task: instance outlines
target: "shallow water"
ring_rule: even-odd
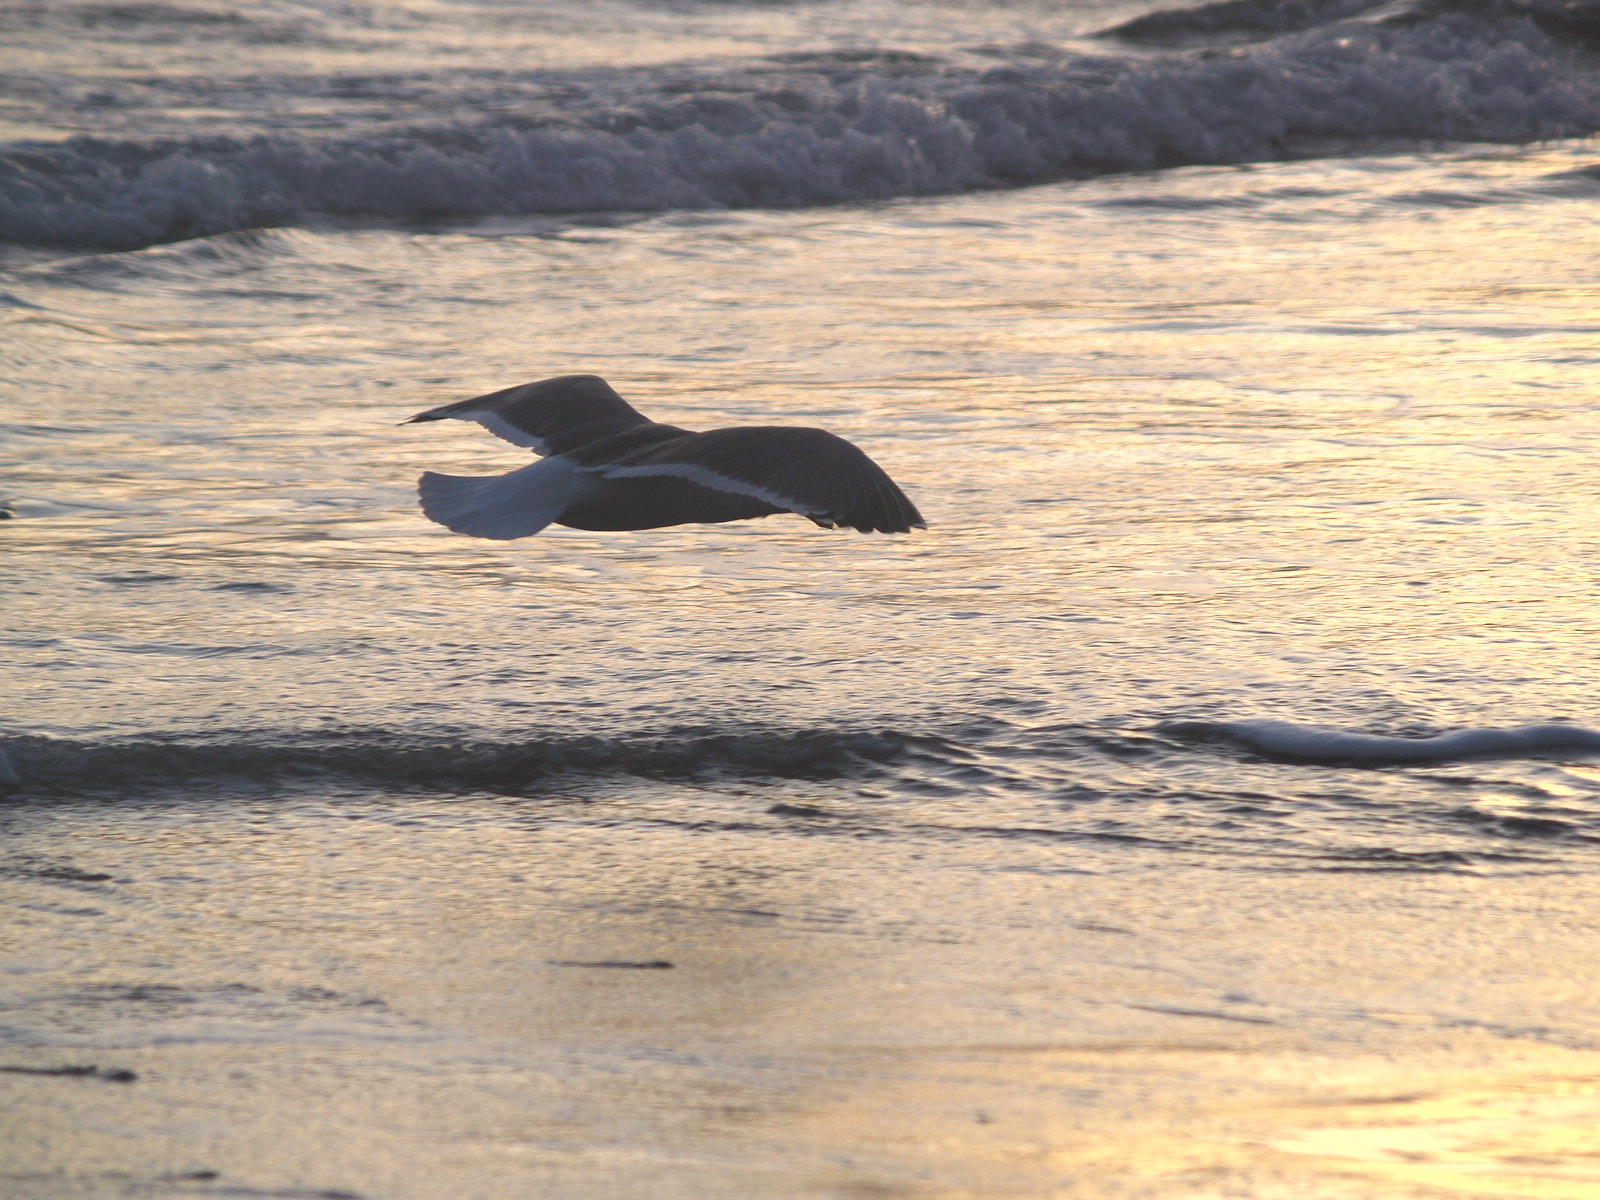
[[[1164,851],[1126,840],[861,829],[827,788],[770,784],[709,789],[742,814],[715,820],[698,787],[659,785],[608,795],[283,798],[33,809],[10,821],[12,895],[29,950],[11,958],[11,1061],[97,1067],[101,1076],[12,1076],[12,1195],[713,1196],[915,1196],[1432,1195],[1438,1186],[1470,1194],[1583,1196],[1592,1186],[1596,990],[1581,968],[1594,937],[1594,876],[1480,878],[1457,873],[1185,868]]]
[[[1584,44],[1516,13],[1244,35],[1185,17],[1174,47],[1088,38],[1137,9],[1076,10],[895,8],[651,8],[624,32],[525,8],[280,4],[223,10],[38,9],[7,103],[39,140],[10,147],[29,188],[79,188],[72,230],[15,224],[0,268],[6,705],[0,1083],[21,1119],[0,1135],[0,1168],[16,1196],[1255,1196],[1590,1195],[1597,1091],[1593,894],[1600,847],[1600,755],[1576,742],[1408,765],[1361,750],[1316,763],[1246,736],[1266,720],[1406,737],[1560,722],[1594,729],[1592,524],[1600,290],[1593,280],[1597,148],[1581,115]],[[623,534],[556,529],[510,544],[450,536],[415,510],[418,472],[510,470],[526,453],[457,423],[396,427],[419,410],[532,378],[596,371],[650,416],[684,425],[816,423],[857,441],[909,491],[932,527],[904,539],[822,532],[797,517]],[[248,207],[210,204],[211,237],[155,243],[106,172],[134,160],[240,182],[250,137],[341,138],[353,174],[382,74],[400,137],[425,108],[483,161],[486,120],[549,129],[524,87],[545,87],[579,165],[624,108],[661,133],[663,95],[723,106],[674,168],[713,199],[674,205],[612,176],[611,202],[564,214],[473,188],[413,195],[428,174],[391,179],[394,211],[328,211],[319,183],[250,229]],[[747,125],[799,52],[831,55],[828,79],[920,97],[923,136],[996,129],[968,94],[975,55],[1024,75],[985,81],[987,104],[1078,103],[1089,59],[1147,100],[1122,167],[1173,143],[1202,76],[1218,89],[1211,161],[1102,174],[1017,117],[1055,182],[1015,189],[960,172],[889,172],[910,125],[846,106],[811,127],[880,155],[853,204],[812,205],[784,155],[752,157]],[[1302,93],[1249,91],[1269,65],[1356,98],[1338,155],[1255,156],[1239,116]],[[1367,123],[1378,77],[1460,90],[1489,69],[1527,129],[1473,127],[1446,103],[1423,130]],[[206,111],[116,105],[90,145],[91,90],[111,80],[208,94]],[[469,53],[506,77],[468,103],[456,64]],[[714,197],[735,163],[773,204]],[[167,75],[127,82],[128,29]],[[317,128],[297,105],[338,91]],[[768,150],[805,138],[765,124]]]

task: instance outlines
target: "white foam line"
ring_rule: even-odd
[[[1246,719],[1230,721],[1182,721],[1166,723],[1157,730],[1181,736],[1220,737],[1236,741],[1267,755],[1313,761],[1368,762],[1434,762],[1473,756],[1513,756],[1550,750],[1573,749],[1600,752],[1600,731],[1563,723],[1534,724],[1515,727],[1477,727],[1429,737],[1403,737],[1337,730],[1328,727],[1271,719]]]

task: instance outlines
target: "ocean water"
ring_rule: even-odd
[[[0,1192],[17,1197],[629,1198],[1592,1197],[1600,1186],[1600,726],[1595,683],[1600,330],[1600,13],[1585,4],[1235,0],[1189,11],[1137,3],[605,0],[576,9],[527,0],[186,0],[0,6],[0,832]],[[457,422],[400,427],[423,408],[576,370],[601,374],[648,416],[686,426],[818,424],[858,442],[904,486],[931,526],[904,538],[821,531],[797,516],[627,534],[557,529],[508,544],[452,536],[417,511],[418,473],[507,471],[527,453]]]

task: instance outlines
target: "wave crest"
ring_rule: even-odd
[[[542,214],[800,206],[933,194],[1174,165],[1257,161],[1309,153],[1333,138],[1344,148],[1391,139],[1522,141],[1578,134],[1600,126],[1600,81],[1535,24],[1486,5],[1487,11],[1399,23],[1334,24],[1245,50],[1145,57],[1027,55],[981,72],[917,58],[828,70],[810,62],[766,62],[755,68],[646,79],[632,97],[618,98],[613,81],[575,79],[575,96],[561,113],[475,119],[394,133],[333,137],[294,132],[142,142],[82,137],[55,144],[29,143],[0,152],[0,238],[17,243],[128,248],[249,228],[301,223],[319,216],[412,222]]]
[[[31,795],[156,792],[212,783],[289,788],[302,781],[321,786],[338,781],[402,789],[485,790],[517,795],[559,776],[689,778],[720,774],[790,778],[827,778],[858,773],[898,756],[909,746],[938,740],[891,731],[745,730],[682,730],[626,736],[558,736],[488,739],[449,736],[417,737],[386,731],[359,730],[341,733],[218,735],[191,738],[160,734],[96,741],[21,735],[0,740],[0,789]]]

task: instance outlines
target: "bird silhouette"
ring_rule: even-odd
[[[544,456],[539,461],[501,475],[468,477],[425,472],[418,483],[425,516],[458,533],[504,541],[534,535],[551,523],[586,530],[642,530],[689,523],[719,523],[793,512],[824,528],[847,527],[863,532],[903,533],[927,526],[917,509],[883,469],[852,443],[821,429],[785,426],[748,426],[697,432],[652,421],[639,413],[598,376],[578,374],[542,380],[422,412],[405,424],[451,418],[475,422],[506,440]]]

